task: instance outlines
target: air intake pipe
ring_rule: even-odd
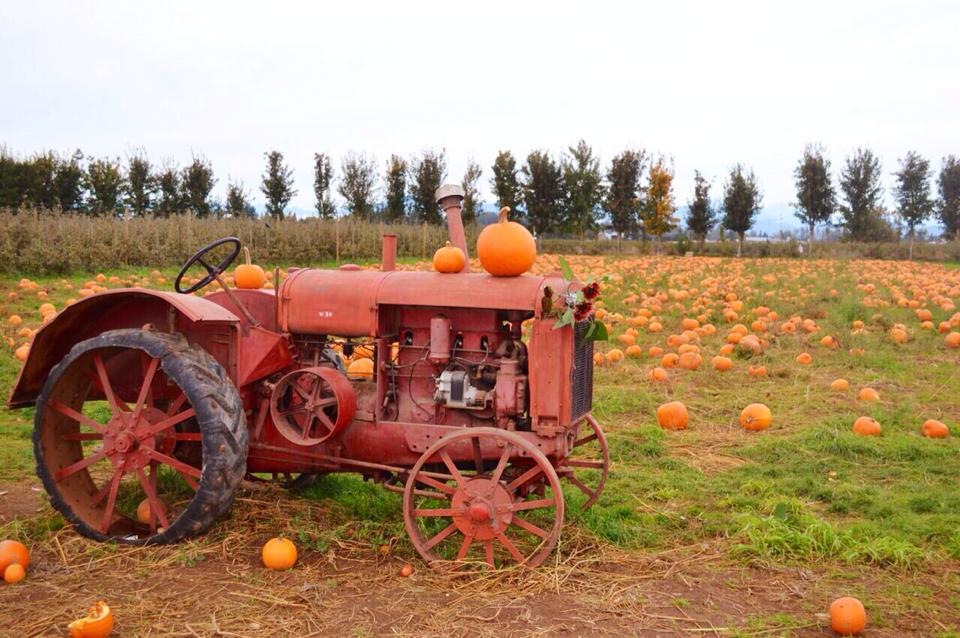
[[[464,189],[458,184],[444,184],[435,191],[435,198],[438,205],[446,214],[449,238],[450,243],[461,250],[465,257],[464,266],[460,272],[470,272],[469,254],[466,243],[466,239],[462,219],[462,203],[464,199]]]

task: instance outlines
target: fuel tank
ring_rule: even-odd
[[[561,278],[526,275],[515,277],[494,277],[484,273],[445,274],[420,271],[376,271],[347,266],[336,270],[305,269],[293,271],[281,285],[278,324],[281,331],[304,334],[323,334],[347,337],[377,336],[379,306],[409,306],[479,308],[536,312],[543,287],[550,284],[556,290],[564,290],[566,283]]]

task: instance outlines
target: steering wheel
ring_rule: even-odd
[[[240,253],[241,243],[237,237],[225,237],[209,244],[198,251],[191,257],[186,262],[175,279],[174,286],[176,292],[183,294],[191,294],[204,287],[216,279],[219,275],[227,270]],[[203,279],[186,289],[181,288],[182,279],[191,267],[198,263],[209,272]],[[232,244],[234,249],[218,265],[212,266],[203,259],[209,251],[226,244]]]

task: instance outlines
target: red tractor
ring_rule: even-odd
[[[133,544],[170,543],[202,532],[229,509],[244,476],[296,476],[295,485],[329,472],[355,472],[402,494],[404,523],[415,548],[430,564],[458,561],[539,565],[555,547],[564,517],[564,482],[569,482],[568,497],[584,509],[595,502],[606,481],[609,459],[605,437],[592,415],[593,342],[582,338],[587,321],[557,328],[542,298],[579,287],[560,275],[499,277],[473,272],[449,273],[395,271],[396,238],[386,235],[380,272],[345,264],[336,270],[292,269],[277,290],[228,289],[220,278],[240,252],[240,240],[226,237],[191,256],[174,283],[176,293],[139,289],[113,289],[68,306],[38,333],[9,400],[10,408],[36,405],[34,444],[38,472],[55,508],[85,537]],[[457,187],[442,187],[437,196],[446,213],[452,243],[467,254]],[[373,364],[356,375],[345,368],[344,358],[369,357]],[[201,280],[187,287],[188,273],[198,265],[206,270]],[[221,289],[202,297],[191,294],[216,280]],[[229,247],[226,257],[210,257]],[[521,325],[530,320],[526,340]]]

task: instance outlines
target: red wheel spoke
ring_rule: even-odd
[[[596,495],[596,491],[591,489],[573,475],[572,474],[566,477],[568,480],[589,497],[592,498]]]
[[[506,444],[496,467],[491,478],[491,484],[495,487],[499,482],[503,472],[507,466],[512,448],[512,444]]]
[[[337,404],[337,400],[336,397],[331,397],[325,399],[319,400],[315,405],[319,408],[324,408],[333,405]]]
[[[304,419],[304,423],[301,429],[302,436],[304,439],[308,439],[313,423],[316,418],[316,415],[312,413],[308,413]]]
[[[138,421],[142,413],[143,408],[150,394],[152,383],[160,360],[152,357],[144,374],[144,379],[138,395],[134,412],[134,422]]]
[[[104,394],[111,408],[112,412],[115,416],[120,408],[120,402],[115,395],[109,380],[106,369],[100,354],[95,352],[93,355],[93,361],[98,376],[100,387]]]
[[[449,495],[439,492],[432,492],[427,490],[415,489],[413,492],[414,495],[429,498],[441,500],[449,500]]]
[[[451,535],[451,534],[458,529],[456,523],[451,523],[440,532],[428,540],[424,545],[425,549],[429,550]]]
[[[484,548],[485,560],[491,568],[495,568],[494,549],[493,539],[489,539],[484,542]]]
[[[101,533],[107,534],[114,513],[119,487],[120,481],[123,475],[123,471],[122,466],[116,468],[110,484],[107,501],[104,512],[100,528]]]
[[[173,402],[171,402],[167,409],[167,415],[172,415],[176,413],[184,403],[187,399],[185,393],[181,393]]]
[[[564,465],[581,468],[600,469],[604,468],[604,463],[601,461],[592,461],[573,459],[569,458],[565,460]]]
[[[195,491],[197,491],[199,486],[196,480],[191,476],[185,473],[178,469],[177,471],[187,484]]]
[[[452,487],[433,478],[422,473],[417,473],[416,481],[435,488],[446,494],[451,495],[456,494],[456,488]]]
[[[457,484],[462,488],[464,485],[464,480],[455,464],[446,450],[440,450],[440,456],[444,463],[447,467]]]
[[[47,403],[47,405],[65,416],[91,428],[102,434],[106,432],[106,426],[102,424],[74,409],[58,401],[50,399]]]
[[[474,537],[472,534],[464,535],[464,539],[457,553],[455,560],[458,561],[462,561],[466,556],[473,541]]]
[[[476,470],[478,475],[483,473],[483,461],[480,441],[478,437],[472,437],[472,443],[474,459]]]
[[[580,439],[575,441],[573,445],[574,448],[579,447],[585,444],[593,441],[598,439],[597,433],[591,433],[591,434]]]
[[[101,448],[92,454],[54,473],[54,479],[59,481],[81,470],[106,457],[107,451]]]
[[[333,421],[321,410],[315,410],[314,415],[321,422],[328,432],[332,432],[335,425]]]
[[[150,524],[151,532],[155,532],[157,519],[159,518],[161,525],[165,528],[169,527],[169,523],[155,491],[154,487],[144,473],[142,468],[137,469],[137,476],[143,490],[150,504]]]
[[[530,481],[539,474],[543,474],[543,470],[539,465],[535,465],[513,480],[507,487],[508,490],[512,492]]]
[[[433,517],[446,517],[444,516],[452,517],[455,513],[454,509],[444,508],[439,509],[414,509],[412,513],[414,516]]]
[[[281,411],[278,412],[278,415],[284,417],[291,416],[297,414],[301,414],[307,411],[306,404],[299,404],[298,406]]]
[[[500,530],[495,530],[496,537],[518,563],[523,563],[525,559],[523,555],[516,547],[510,539]]]
[[[537,526],[517,516],[513,516],[511,523],[541,538],[545,538],[548,536],[548,532]]]
[[[191,408],[151,425],[140,437],[142,439],[155,435],[175,425],[195,416],[195,410],[192,408]]]
[[[163,464],[168,465],[181,473],[197,479],[201,478],[201,471],[198,469],[174,458],[148,448],[145,453],[151,458]]]
[[[555,498],[545,498],[544,499],[540,499],[528,501],[518,501],[511,506],[511,510],[515,512],[541,508],[555,505]]]
[[[99,433],[93,433],[79,432],[77,433],[68,433],[61,436],[63,440],[85,441],[94,440],[103,440],[103,434]]]

